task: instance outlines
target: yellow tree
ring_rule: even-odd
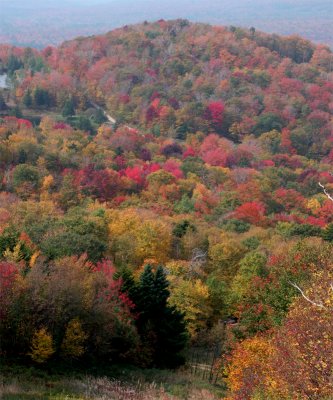
[[[75,319],[71,320],[67,326],[64,338],[61,345],[61,353],[64,358],[76,359],[80,357],[84,354],[85,349],[84,344],[87,338],[87,336],[82,327],[82,325],[79,319],[75,318]]]
[[[141,265],[145,259],[154,259],[160,263],[164,263],[168,260],[171,249],[172,236],[171,231],[171,225],[167,220],[160,217],[157,219],[155,214],[131,208],[124,210],[113,210],[108,213],[111,250],[116,262],[120,264],[125,263],[130,264],[137,267]]]
[[[137,255],[141,261],[147,258],[154,258],[161,263],[165,262],[169,259],[171,247],[171,239],[172,239],[170,226],[163,221],[154,219],[156,220],[148,220],[143,222],[138,228],[135,233],[136,241],[137,245],[136,250]]]
[[[239,241],[224,234],[221,234],[220,240],[216,243],[211,243],[208,254],[210,262],[210,267],[220,279],[227,283],[230,282],[237,272],[239,267],[238,266],[239,262],[245,253],[245,249],[239,242]]]
[[[302,294],[295,301],[291,308],[283,325],[275,335],[274,341],[278,351],[272,363],[280,381],[284,381],[290,395],[298,393],[300,399],[329,399],[333,392],[332,372],[333,368],[333,349],[332,345],[333,337],[333,290],[333,265],[329,259],[320,266],[320,271],[314,274],[312,282],[307,289],[301,288],[294,282],[290,283]]]
[[[269,362],[273,356],[275,350],[269,338],[262,336],[256,336],[256,337],[245,340],[237,345],[231,355],[231,360],[225,368],[224,372],[227,376],[226,381],[229,391],[228,400],[233,400],[268,399],[272,400],[287,399],[282,391],[277,390],[277,383],[273,377]],[[261,393],[265,393],[264,397],[259,396]],[[221,365],[223,369],[223,363]]]
[[[31,351],[29,354],[34,362],[38,363],[44,363],[53,355],[55,351],[53,343],[53,339],[51,334],[47,332],[46,328],[42,328],[35,332],[33,336],[31,344]]]
[[[205,284],[199,279],[191,281],[180,277],[170,276],[169,280],[171,284],[170,289],[171,294],[169,300],[169,304],[176,306],[177,309],[185,314],[185,320],[187,323],[187,327],[191,337],[195,337],[198,332],[206,327],[207,320],[212,312],[212,310],[209,304],[209,291],[207,285]]]

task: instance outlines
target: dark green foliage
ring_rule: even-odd
[[[33,101],[35,106],[38,107],[48,107],[52,106],[53,100],[52,102],[52,98],[50,94],[47,89],[42,88],[38,87],[34,90],[33,95]]]
[[[147,264],[140,278],[134,298],[132,299],[136,305],[136,310],[138,313],[137,326],[142,342],[143,348],[148,349],[151,354],[148,365],[159,367],[173,368],[184,362],[181,353],[185,346],[188,338],[184,320],[184,316],[173,307],[169,306],[167,302],[169,295],[168,284],[163,267],[159,266],[154,274],[151,266]]]
[[[211,273],[208,277],[206,282],[208,287],[210,304],[212,306],[213,312],[212,319],[213,317],[213,323],[222,318],[226,317],[228,313],[227,301],[228,295],[228,289],[227,284],[218,277],[216,273]]]
[[[309,224],[286,223],[285,223],[281,223],[277,225],[277,231],[282,235],[285,237],[299,236],[304,237],[320,236],[323,235],[324,230],[323,232],[320,227]]]
[[[79,115],[79,116],[73,119],[71,119],[67,122],[70,122],[72,126],[83,131],[90,132],[88,133],[93,133],[94,129],[91,121],[87,116],[83,115]]]
[[[152,31],[147,31],[146,33],[145,31],[145,36],[150,39],[154,39],[162,34],[160,32]]]
[[[260,245],[260,241],[257,237],[253,236],[254,237],[250,237],[242,241],[242,244],[250,250],[255,250]]]
[[[4,111],[8,109],[8,107],[2,94],[1,92],[0,95],[0,111]]]
[[[19,252],[20,258],[26,262],[30,262],[29,261],[33,253],[32,249],[28,247],[26,243],[20,240],[20,236],[18,232],[15,228],[11,227],[7,227],[0,236],[0,260],[2,259],[5,251],[8,250],[13,251],[18,244],[19,246]]]
[[[297,150],[298,154],[305,155],[303,156],[308,156],[309,149],[313,142],[313,130],[308,126],[304,125],[294,129],[291,133],[291,140],[293,147]]]
[[[332,242],[333,240],[333,223],[329,223],[326,228],[323,230],[322,235],[323,239],[327,241]]]
[[[16,106],[8,111],[8,114],[17,118],[22,118],[23,116],[21,109],[16,104]]]
[[[247,232],[250,228],[250,224],[246,222],[239,220],[235,219],[231,219],[224,222],[223,227],[226,231],[233,231],[237,233],[242,233]]]
[[[270,112],[268,113],[262,114],[258,119],[257,123],[253,129],[253,133],[258,136],[262,133],[267,132],[269,132],[275,129],[278,131],[280,131],[284,125],[283,119],[275,113]]]
[[[40,246],[45,256],[49,259],[56,259],[73,255],[79,255],[86,253],[91,261],[96,262],[102,259],[107,249],[107,229],[105,225],[98,223],[92,219],[90,220],[81,213],[75,213],[75,209],[74,212],[64,219],[59,221],[55,225],[50,227],[50,231],[45,235],[45,239],[41,241]]]
[[[74,102],[72,98],[70,98],[66,100],[62,109],[62,114],[64,117],[71,116],[75,114],[75,111]]]
[[[23,100],[22,100],[25,107],[30,108],[32,106],[33,102],[33,100],[30,89],[28,89],[25,93],[23,97]]]
[[[15,229],[11,228],[6,228],[2,233],[0,237],[0,258],[6,250],[7,249],[13,250],[18,241],[19,235],[17,231]]]
[[[128,268],[126,267],[122,267],[124,268],[119,268],[115,275],[115,279],[120,279],[121,281],[121,290],[122,292],[127,294],[130,299],[135,299],[137,296],[138,287],[134,278],[133,275],[132,271]]]
[[[35,72],[40,72],[44,70],[46,70],[46,66],[42,57],[38,56],[39,57],[32,56],[26,63],[25,67],[30,68],[30,69],[34,75]]]
[[[236,192],[225,192],[227,193],[222,193],[221,198],[221,199],[214,212],[218,216],[222,215],[222,216],[227,213],[234,210],[235,208],[241,204]]]
[[[193,212],[195,208],[194,205],[194,201],[186,194],[184,194],[181,199],[181,200],[176,203],[174,207],[175,212],[180,214],[184,213],[189,213]]]
[[[14,72],[23,67],[23,64],[21,60],[15,56],[14,55],[10,55],[7,64],[7,71],[9,76],[13,75],[14,73]]]
[[[193,173],[201,177],[202,176],[206,173],[206,169],[201,159],[196,157],[187,157],[184,161],[181,167],[182,171],[186,177],[188,173]]]
[[[102,259],[107,247],[105,243],[97,238],[92,234],[87,233],[81,235],[75,232],[65,230],[65,231],[57,233],[45,239],[40,246],[45,256],[49,259],[61,258],[62,257],[87,253],[90,260],[95,261]]]
[[[37,168],[31,165],[27,164],[19,164],[15,169],[13,175],[13,183],[14,187],[19,187],[23,184],[25,183],[29,183],[34,186],[33,187],[37,188],[39,184],[39,173]]]
[[[80,203],[78,190],[76,188],[73,184],[73,179],[74,179],[72,175],[68,174],[68,175],[64,176],[61,186],[60,192],[59,195],[59,202],[62,207],[66,210],[74,206],[76,206]],[[56,159],[55,162],[57,161]]]
[[[191,222],[187,220],[183,220],[176,225],[175,226],[172,233],[173,233],[174,236],[178,238],[182,238],[187,232],[189,229],[193,231],[197,230],[196,229],[194,225],[190,223]]]
[[[97,125],[101,125],[103,123],[107,121],[107,119],[104,114],[102,110],[100,109],[101,108],[97,109],[92,118]]]
[[[306,237],[316,236],[320,236],[322,231],[320,227],[309,224],[294,224],[292,227],[291,231],[291,235]],[[332,238],[333,240],[333,235]]]

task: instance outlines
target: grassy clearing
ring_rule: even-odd
[[[112,375],[100,377],[84,374],[65,376],[58,374],[50,374],[42,370],[34,369],[16,368],[2,372],[0,387],[0,399],[5,400],[63,400],[67,399],[76,400],[174,400],[182,399],[197,400],[215,400],[223,398],[223,390],[191,375],[186,370],[170,371],[114,368]]]

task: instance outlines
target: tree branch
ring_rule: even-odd
[[[289,282],[289,284],[299,291],[304,299],[313,305],[317,307],[323,308],[323,309],[327,310],[327,307],[325,306],[321,303],[317,303],[313,301],[308,297],[305,294],[301,288],[296,284],[292,282]]]
[[[333,202],[333,198],[327,191],[324,185],[322,185],[319,181],[319,186],[322,188],[324,193],[329,200]]]

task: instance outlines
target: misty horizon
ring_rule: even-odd
[[[42,1],[32,0],[28,2],[21,0],[0,0],[1,13],[0,20],[0,42],[23,46],[29,46],[41,48],[49,44],[56,45],[63,41],[77,37],[103,33],[124,25],[164,19],[168,20],[182,18],[195,22],[200,22],[218,25],[234,25],[248,28],[252,26],[261,31],[285,35],[296,34],[318,43],[323,43],[333,47],[333,3],[328,0],[320,0],[315,3],[310,0],[241,0],[231,3],[226,0],[170,0],[157,3],[152,0],[63,0],[59,1],[51,0]]]

